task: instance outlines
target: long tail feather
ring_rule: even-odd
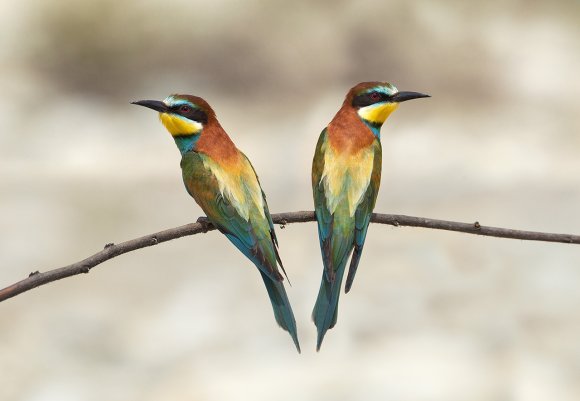
[[[338,304],[341,286],[349,253],[343,259],[335,272],[334,280],[332,282],[328,280],[326,273],[323,271],[320,289],[318,295],[312,314],[312,318],[317,328],[318,333],[317,340],[317,351],[319,351],[323,340],[327,330],[333,328],[337,321]]]
[[[348,293],[350,290],[355,277],[358,266],[362,252],[363,246],[355,245],[349,269],[345,286],[345,293]]]
[[[288,331],[292,338],[298,352],[300,353],[301,351],[298,339],[296,322],[294,317],[292,309],[282,282],[273,280],[264,273],[260,271],[263,280],[267,290],[270,299],[277,323],[285,330]]]

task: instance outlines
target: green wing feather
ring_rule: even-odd
[[[377,140],[374,154],[373,167],[370,183],[355,213],[355,241],[353,253],[345,286],[345,294],[350,291],[359,263],[365,241],[370,219],[375,206],[380,184],[382,164],[382,157],[381,144]]]
[[[218,179],[206,165],[203,160],[209,156],[193,152],[188,152],[183,156],[181,164],[184,182],[187,191],[201,207],[211,222],[247,257],[256,265],[260,272],[269,295],[277,322],[284,329],[289,332],[300,353],[295,319],[285,290],[282,282],[283,278],[278,269],[277,262],[282,266],[277,249],[277,242],[272,221],[268,209],[264,194],[262,190],[263,210],[257,205],[250,205],[249,210],[249,215],[247,220],[239,213],[234,204],[235,200],[229,199],[225,190],[223,195],[220,190]],[[239,185],[246,185],[242,178]],[[258,180],[254,170],[253,176]]]
[[[272,242],[274,246],[273,248],[275,253],[276,259],[286,278],[290,285],[290,281],[284,267],[278,251],[279,246],[277,238],[275,232],[274,226],[271,215],[269,211],[268,205],[266,200],[266,196],[263,190],[261,190],[264,208],[264,212],[268,222],[270,237]],[[260,187],[261,187],[258,176],[253,166],[249,161],[246,156],[242,152],[242,154],[248,161],[248,163],[252,169]]]
[[[326,331],[336,324],[341,283],[347,261],[352,248],[354,233],[354,221],[348,218],[348,207],[345,202],[341,202],[332,214],[328,208],[327,196],[322,176],[324,169],[324,151],[327,145],[327,133],[326,128],[321,134],[317,145],[313,162],[312,176],[313,194],[318,227],[319,237],[324,269],[318,296],[312,314],[312,318],[317,328],[318,333],[317,342],[317,350],[319,350]]]
[[[332,212],[328,209],[328,197],[322,177],[324,169],[325,151],[328,141],[326,128],[321,134],[317,145],[313,162],[312,176],[313,194],[324,270],[318,295],[313,311],[312,317],[318,331],[317,350],[319,350],[326,331],[332,328],[337,323],[338,303],[342,281],[348,259],[354,248],[354,253],[349,271],[346,290],[350,289],[360,258],[380,182],[381,164],[381,149],[379,140],[374,142],[374,154],[372,175],[369,185],[364,194],[361,202],[357,207],[354,216],[350,215],[346,193],[337,204],[336,210]]]

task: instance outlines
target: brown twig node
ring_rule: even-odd
[[[196,222],[116,244],[108,243],[103,250],[83,260],[70,265],[40,273],[36,270],[26,278],[5,288],[0,290],[0,302],[35,288],[64,278],[88,272],[93,268],[108,260],[129,252],[182,237],[216,230],[206,217],[202,217]],[[464,223],[400,215],[386,214],[373,214],[371,218],[372,223],[396,226],[419,227],[434,229],[460,232],[478,235],[534,241],[555,242],[570,244],[580,244],[580,236],[575,235],[516,230],[496,227],[482,226],[478,222],[472,223]],[[315,214],[311,211],[300,211],[272,214],[273,223],[285,226],[291,223],[299,223],[315,221]]]
[[[196,223],[200,224],[202,227],[202,233],[206,233],[211,230],[213,226],[212,224],[207,217],[203,216],[197,219]]]

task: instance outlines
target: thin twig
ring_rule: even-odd
[[[42,285],[68,277],[88,272],[94,267],[108,260],[129,252],[185,236],[208,232],[216,229],[204,218],[200,218],[197,222],[174,228],[169,229],[117,244],[106,244],[103,250],[83,260],[67,266],[41,273],[37,271],[30,273],[29,277],[0,290],[0,302]],[[560,234],[517,230],[484,226],[478,222],[470,223],[464,223],[401,215],[385,214],[373,214],[370,222],[397,226],[419,227],[460,232],[479,235],[515,239],[573,244],[580,244],[580,235]],[[275,224],[285,224],[309,222],[316,220],[313,211],[300,211],[275,214],[271,215]]]

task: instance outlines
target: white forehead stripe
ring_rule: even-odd
[[[373,92],[381,92],[386,94],[390,96],[396,94],[394,93],[398,93],[398,89],[393,85],[389,83],[382,85],[371,88],[366,91],[366,93]]]
[[[163,101],[168,107],[172,107],[178,105],[186,104],[192,107],[197,107],[189,101],[184,99],[178,99],[173,95],[166,97]]]

